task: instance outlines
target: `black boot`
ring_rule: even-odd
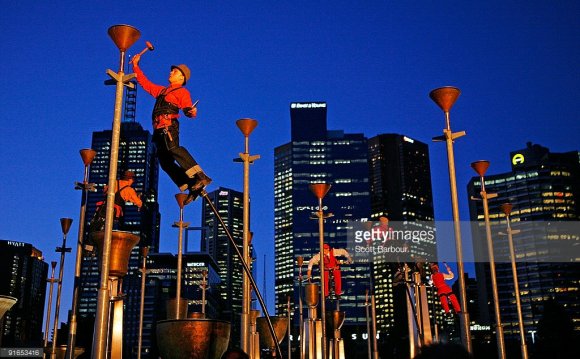
[[[184,203],[186,205],[190,203],[196,199],[201,193],[205,188],[208,185],[213,181],[203,172],[198,172],[191,181],[188,188],[189,192],[187,197]]]

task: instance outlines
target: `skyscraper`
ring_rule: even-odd
[[[371,219],[377,220],[382,216],[386,217],[392,222],[411,223],[422,222],[426,226],[434,220],[434,214],[428,145],[404,135],[396,134],[382,134],[369,139],[368,143],[370,175]],[[373,258],[372,269],[377,307],[377,328],[382,332],[389,332],[394,336],[398,336],[393,331],[393,322],[398,312],[400,320],[396,320],[404,337],[407,335],[406,328],[406,311],[405,298],[401,301],[394,300],[394,289],[393,285],[394,271],[394,263],[383,255],[377,253]],[[411,246],[412,254],[425,258],[424,253],[436,254],[436,243],[432,241]],[[404,304],[400,309],[395,307],[399,302]],[[429,292],[429,301],[433,300],[431,292]],[[402,297],[407,294],[403,290]]]
[[[242,283],[244,270],[240,261],[225,232],[216,218],[204,197],[202,204],[202,224],[204,228],[201,246],[201,250],[209,254],[217,262],[220,280],[219,289],[222,300],[226,304],[222,309],[221,318],[231,323],[230,342],[239,344],[242,307]],[[234,240],[239,251],[243,252],[243,193],[223,187],[219,188],[207,194],[220,214]]]
[[[48,269],[48,265],[43,259],[42,252],[37,249],[30,244],[16,241],[0,240],[0,295],[4,295],[17,298],[17,303],[5,314],[3,330],[0,334],[2,347],[42,347],[43,343],[42,329],[46,287],[46,281]]]
[[[551,233],[548,228],[557,223],[580,220],[580,168],[578,151],[562,153],[552,153],[549,149],[536,144],[528,143],[525,149],[510,152],[512,172],[486,176],[485,185],[487,193],[498,193],[497,198],[490,199],[489,206],[493,245],[497,263],[496,268],[501,317],[505,330],[506,339],[513,339],[519,335],[511,267],[505,260],[508,249],[507,239],[498,232],[506,229],[506,218],[499,208],[501,204],[509,202],[513,205],[511,220],[514,229],[522,228],[521,234],[513,235],[524,323],[527,337],[531,339],[531,333],[535,332],[542,317],[545,303],[549,300],[555,301],[567,311],[573,321],[576,331],[580,331],[580,275],[578,263],[566,263],[561,259],[552,262],[549,256],[555,245],[563,236],[577,244],[580,240],[577,229],[566,233]],[[479,290],[481,318],[490,322],[491,290],[489,265],[483,261],[475,264]],[[486,257],[487,250],[483,225],[483,209],[480,201],[469,201],[471,221],[479,221],[479,225],[473,225],[474,254]],[[481,185],[480,177],[473,177],[467,186],[469,195],[478,196]]]
[[[286,314],[286,298],[290,294],[294,306],[298,301],[298,291],[297,287],[298,269],[295,264],[297,256],[302,256],[306,262],[319,251],[318,221],[309,219],[317,209],[317,198],[310,192],[309,183],[330,183],[332,187],[323,201],[325,212],[332,212],[335,216],[325,220],[325,242],[336,248],[347,248],[347,222],[370,218],[370,202],[368,176],[367,147],[367,140],[363,134],[346,134],[342,131],[327,131],[327,105],[323,102],[297,102],[290,105],[291,127],[291,142],[275,148],[274,206],[275,210],[275,277],[276,311],[278,315]],[[343,292],[339,307],[347,313],[343,333],[366,331],[364,301],[369,279],[368,263],[356,263],[342,267],[342,284]],[[345,333],[344,337],[350,340],[350,336]],[[295,326],[299,325],[295,317]],[[312,273],[317,276],[317,269]],[[335,308],[326,306],[330,310]]]

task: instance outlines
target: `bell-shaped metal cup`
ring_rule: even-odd
[[[313,194],[319,199],[323,199],[331,188],[331,184],[325,183],[313,183],[309,185],[309,187]]]
[[[73,221],[71,218],[60,218],[61,227],[63,235],[67,235],[70,229],[71,225]]]
[[[276,352],[276,345],[272,337],[267,321],[265,317],[259,317],[256,321],[257,330],[259,334],[261,348],[270,350],[270,352]],[[284,338],[288,325],[288,321],[287,317],[271,316],[270,318],[279,345]]]
[[[109,277],[124,277],[128,271],[128,264],[130,256],[132,250],[139,241],[140,237],[130,232],[118,231],[112,231],[112,237],[110,255]],[[91,238],[96,244],[100,260],[102,257],[102,250],[104,243],[105,231],[100,231],[91,233]]]
[[[452,107],[461,93],[459,89],[455,87],[451,86],[445,86],[431,91],[429,95],[432,100],[445,112],[449,112]]]
[[[179,193],[175,195],[175,196],[177,203],[180,209],[183,209],[185,205],[185,202],[188,196],[188,194],[183,193]]]
[[[483,177],[488,169],[490,164],[490,162],[486,160],[479,160],[474,162],[473,163],[472,161],[471,166],[480,177]]]
[[[0,296],[0,320],[4,317],[5,313],[12,308],[13,305],[17,302],[17,298],[9,296],[1,295]]]
[[[158,321],[156,330],[157,344],[160,356],[164,359],[220,359],[228,347],[231,327],[230,323],[222,320],[204,319],[159,320]]]
[[[326,314],[326,330],[330,333],[340,329],[344,323],[345,319],[345,312],[343,311],[333,310],[335,311],[327,311]]]
[[[507,216],[509,216],[511,214],[513,207],[514,206],[510,203],[505,203],[501,205],[500,206],[500,210]]]
[[[79,151],[82,160],[85,166],[89,166],[92,162],[94,159],[96,155],[96,151],[92,149],[82,149]]]
[[[121,52],[125,52],[129,48],[139,39],[140,35],[140,31],[134,27],[129,25],[122,24],[111,26],[108,30],[109,35],[115,44]]]
[[[309,307],[313,308],[317,306],[319,302],[320,298],[320,288],[319,284],[315,283],[307,283],[305,286],[305,302]]]
[[[245,137],[248,137],[258,125],[258,121],[251,119],[247,118],[243,118],[236,121],[237,126],[241,131]]]

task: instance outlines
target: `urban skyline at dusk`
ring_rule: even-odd
[[[580,151],[579,97],[580,93],[578,2],[532,1],[522,5],[495,1],[479,4],[457,4],[451,1],[419,4],[373,1],[353,7],[351,2],[295,2],[275,5],[265,1],[234,4],[224,2],[155,4],[139,10],[134,3],[107,1],[92,5],[69,2],[47,4],[25,1],[6,4],[0,18],[0,39],[3,110],[0,115],[5,126],[1,136],[0,161],[1,188],[0,239],[30,243],[42,251],[47,262],[60,258],[54,250],[62,241],[59,217],[73,218],[67,246],[73,247],[77,237],[81,192],[74,190],[74,182],[83,180],[83,166],[78,150],[90,147],[92,132],[110,129],[113,117],[114,88],[103,84],[106,69],[118,70],[119,52],[106,32],[114,24],[129,24],[140,30],[142,36],[128,51],[128,56],[140,52],[150,40],[156,49],[143,55],[140,65],[153,82],[166,85],[170,64],[186,63],[193,71],[188,87],[194,98],[200,100],[197,120],[182,118],[181,141],[214,180],[209,191],[221,186],[238,190],[242,188],[242,165],[232,162],[244,148],[243,136],[235,125],[236,119],[250,117],[260,122],[250,138],[250,153],[262,156],[251,167],[252,226],[261,276],[264,254],[267,268],[273,268],[274,148],[290,140],[290,102],[326,101],[329,129],[373,136],[384,133],[403,134],[429,144],[436,220],[448,220],[452,217],[445,145],[430,142],[432,137],[441,135],[445,125],[443,113],[427,96],[432,89],[447,85],[457,86],[462,92],[451,112],[451,130],[468,132],[454,143],[461,218],[468,221],[466,184],[475,174],[468,164],[479,159],[491,160],[489,175],[510,171],[509,152],[524,148],[529,140],[557,152]],[[178,190],[164,172],[160,172],[159,191],[161,222],[160,252],[176,252],[177,231],[170,225],[180,217],[174,197]],[[66,257],[61,314],[70,308],[75,250]],[[139,87],[136,120],[149,130],[153,99]],[[185,219],[196,226],[202,221],[200,200],[185,208]],[[273,277],[268,277],[268,300],[273,308]]]

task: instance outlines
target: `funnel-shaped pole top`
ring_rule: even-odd
[[[513,206],[511,203],[505,203],[501,205],[500,206],[500,210],[507,216],[509,216],[511,214]]]
[[[63,235],[67,235],[69,231],[73,220],[70,218],[60,218],[61,227]]]
[[[119,25],[113,25],[108,29],[108,33],[111,38],[120,51],[124,52],[134,44],[139,38],[141,34],[139,30],[132,26],[128,25],[121,24]]]
[[[298,256],[297,259],[297,265],[300,267],[304,266],[303,265],[304,260],[303,256]]]
[[[51,268],[54,269],[56,268],[57,264],[57,262],[56,261],[52,261],[51,264]]]
[[[180,209],[183,209],[185,205],[185,202],[188,196],[187,194],[183,193],[179,193],[175,195],[176,200]]]
[[[81,158],[85,166],[89,166],[92,162],[94,159],[96,155],[96,151],[95,151],[92,149],[81,149],[80,152]]]
[[[446,86],[444,87],[438,88],[430,92],[429,97],[445,112],[449,112],[452,107],[459,96],[461,92],[458,88],[450,86]]]
[[[258,125],[258,121],[251,119],[247,118],[243,118],[236,121],[236,124],[241,131],[245,137],[248,137]]]
[[[486,160],[480,160],[471,163],[471,167],[478,173],[480,177],[483,177],[485,174],[488,168],[489,168],[490,162]]]
[[[309,187],[312,192],[318,199],[322,199],[325,197],[329,190],[331,186],[331,184],[323,183],[313,183],[309,185]]]
[[[147,246],[145,246],[141,248],[140,253],[141,251],[141,255],[144,259],[145,258],[147,257],[149,252],[149,247]]]

